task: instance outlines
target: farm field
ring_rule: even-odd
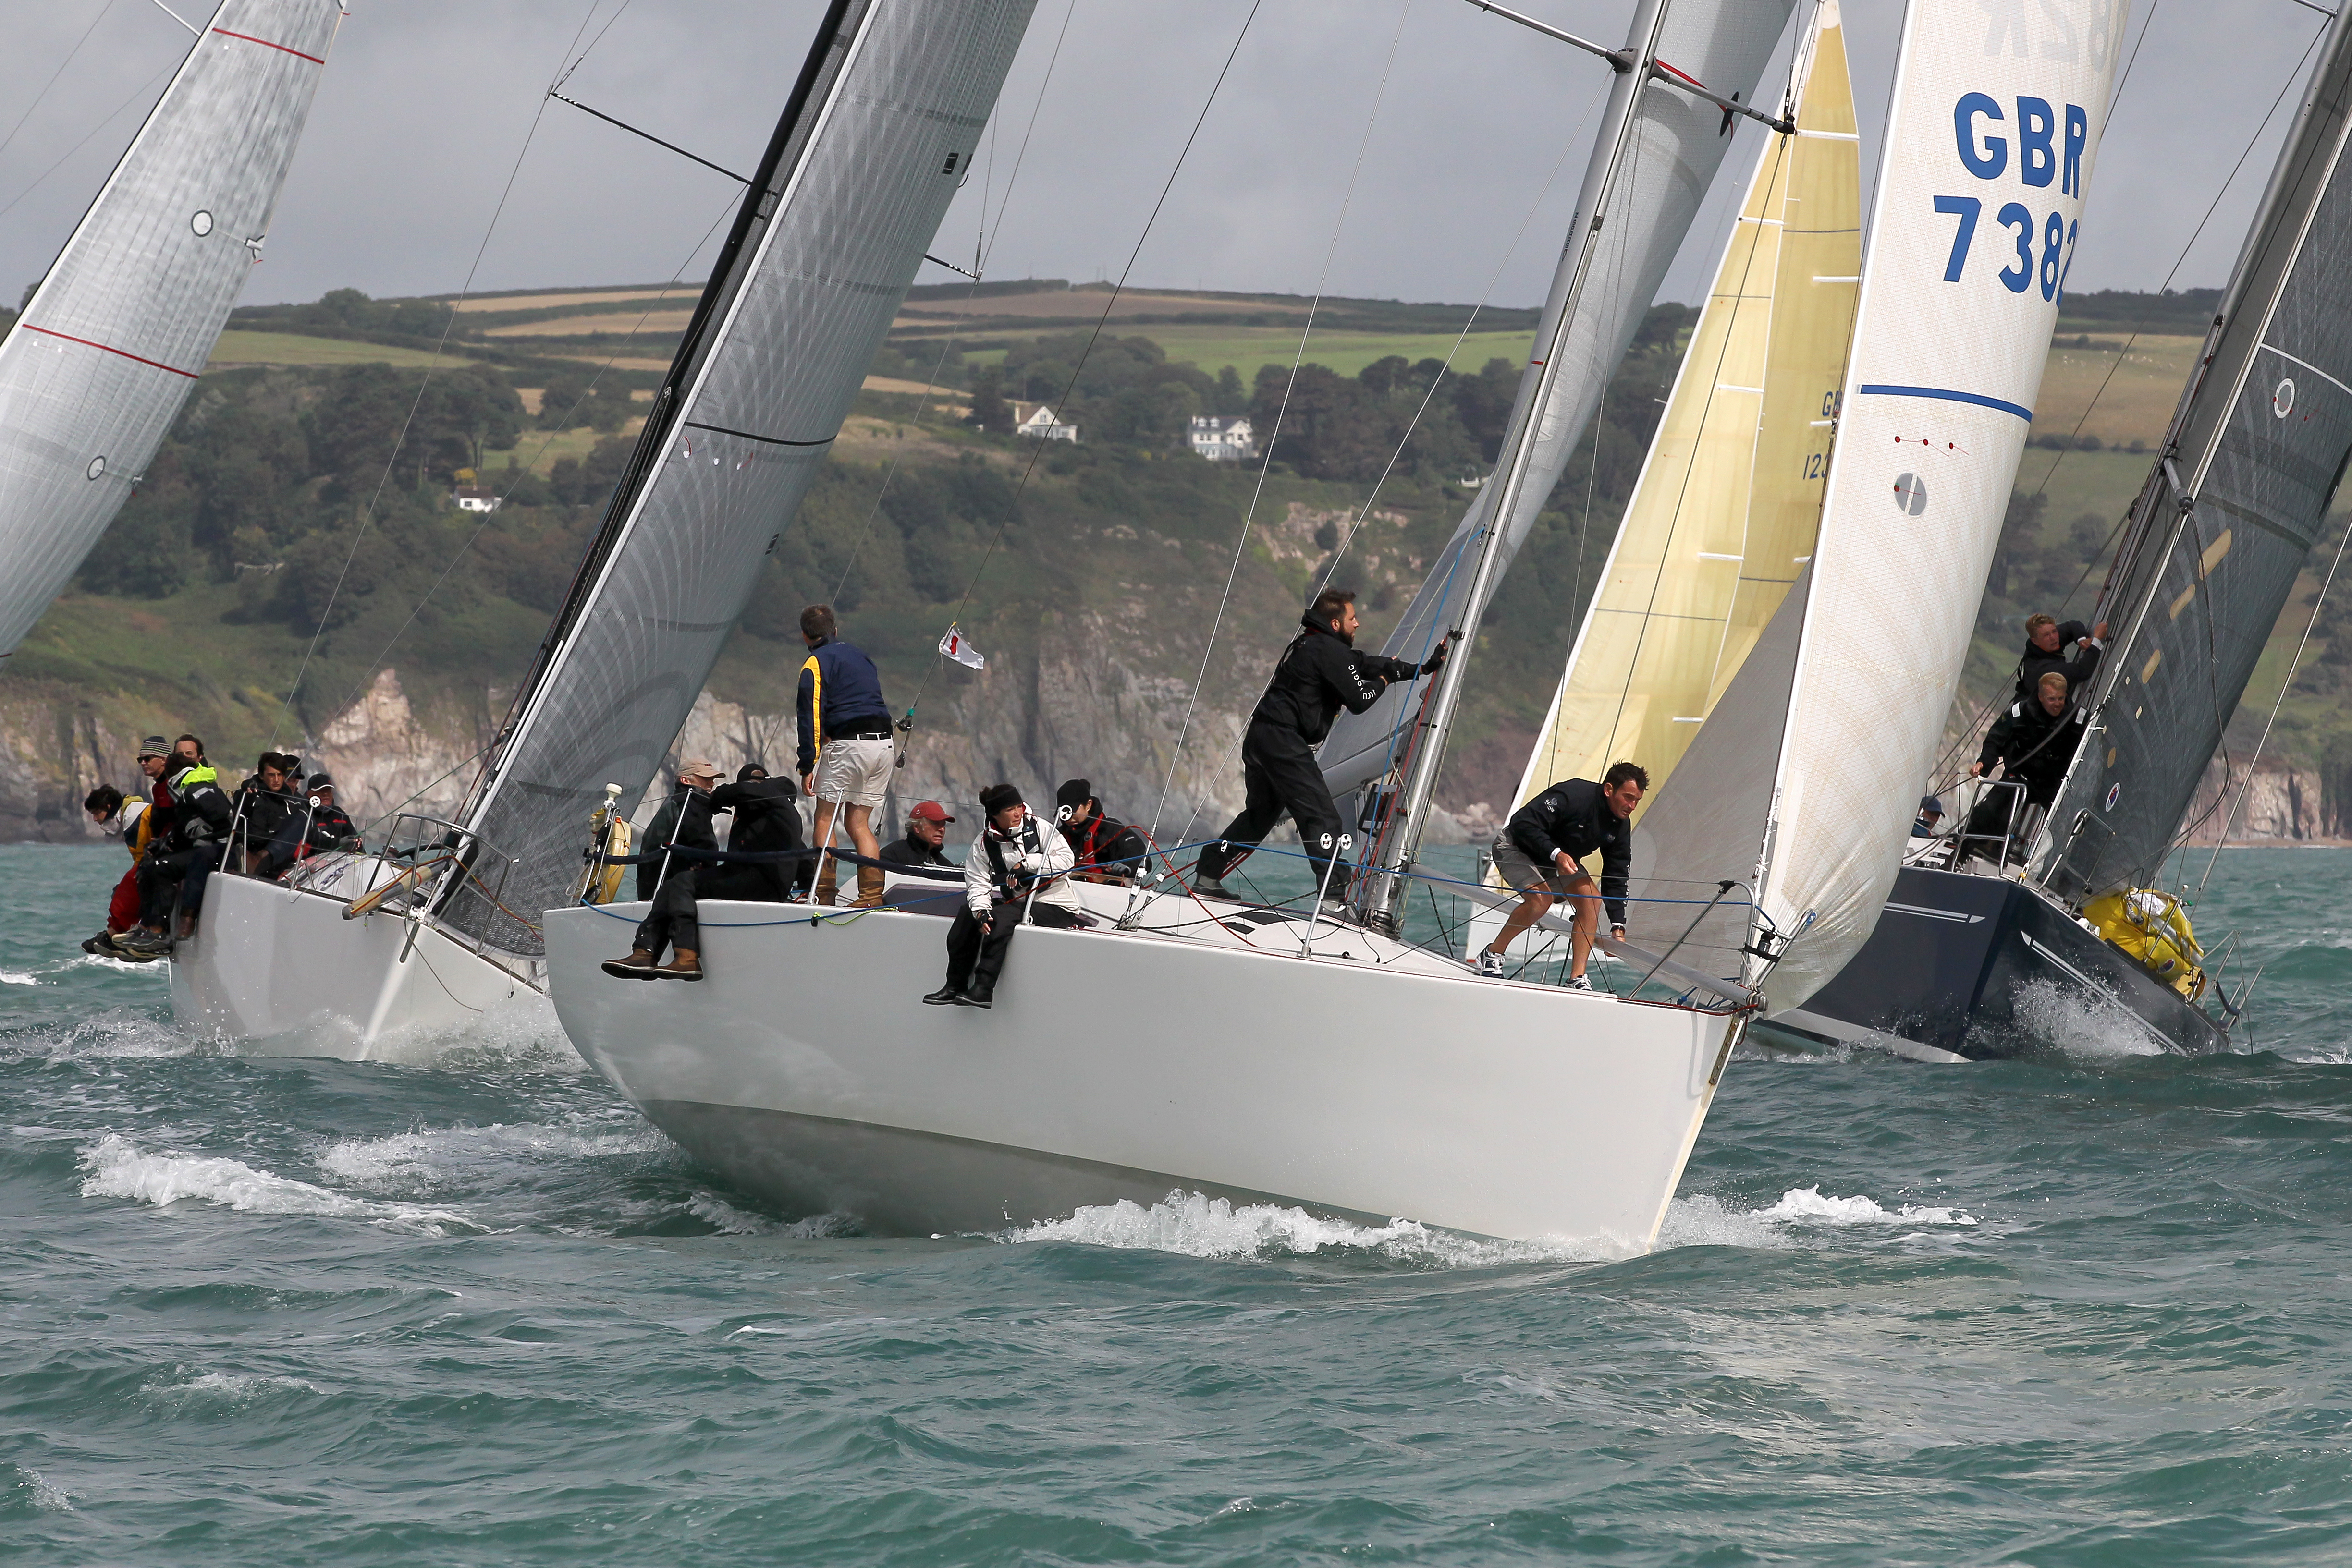
[[[367,363],[385,363],[400,366],[421,366],[433,363],[435,356],[424,350],[360,341],[288,333],[230,329],[222,332],[207,364],[224,368],[247,365],[319,366]]]

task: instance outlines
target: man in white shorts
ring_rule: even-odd
[[[872,813],[884,803],[895,764],[891,721],[875,665],[863,653],[839,638],[833,607],[818,603],[802,612],[800,625],[809,654],[799,674],[796,699],[799,740],[798,761],[803,789],[814,801],[814,844],[830,851],[836,817],[844,818],[855,852],[868,862],[877,861],[881,848],[871,828]],[[856,906],[870,907],[882,903],[885,876],[879,864],[859,864]],[[835,903],[838,862],[828,852],[821,856],[813,900],[822,906]]]

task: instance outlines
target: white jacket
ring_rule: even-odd
[[[1083,902],[1064,876],[1075,867],[1075,855],[1058,831],[1042,824],[1035,812],[1030,812],[1011,838],[984,824],[981,837],[969,847],[963,862],[965,899],[975,918],[989,919],[1000,875],[990,849],[992,842],[1007,873],[1023,873],[1057,879],[1037,889],[1034,902],[1076,913],[1084,909]],[[1019,919],[1025,900],[1010,906],[1015,919]]]

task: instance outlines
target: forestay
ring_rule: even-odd
[[[2104,602],[2121,637],[2106,664],[2092,728],[2044,828],[2035,872],[2060,894],[2085,898],[2126,886],[2152,884],[2311,548],[2320,536],[2352,447],[2352,207],[2344,162],[2352,87],[2352,32],[2338,16],[2219,312],[2207,362],[2187,390],[2166,446],[2134,510],[2119,580]],[[2238,758],[2231,782],[2242,783],[2249,758]]]
[[[646,787],[688,714],[774,545],[822,464],[971,157],[1028,21],[1034,0],[835,0],[632,460],[503,748],[478,790],[467,821],[488,846],[515,857],[500,911],[472,892],[454,898],[442,918],[517,952],[541,950],[526,919],[566,898],[589,812],[613,782],[632,800]]]
[[[261,246],[342,13],[334,0],[226,0],[198,38],[0,347],[0,662],[13,653],[128,500],[202,371]]]
[[[1827,473],[1832,413],[1843,375],[1860,271],[1859,152],[1838,6],[1827,0],[1800,37],[1792,135],[1767,139],[1636,486],[1515,800],[1521,804],[1557,779],[1600,779],[1614,758],[1638,759],[1661,789],[1812,553]]]
[[[1762,930],[1788,946],[1765,982],[1770,1009],[1797,1006],[1840,971],[1868,937],[1896,872],[1917,795],[1934,763],[2030,424],[2110,94],[2126,0],[2053,0],[1990,13],[1974,0],[1913,0],[1906,12],[1845,390],[1780,757],[1759,914]]]
[[[1538,420],[1519,502],[1501,525],[1494,575],[1497,582],[1545,505],[1681,244],[1730,142],[1734,117],[1665,80],[1645,80],[1605,211],[1598,204],[1612,148],[1598,146],[1537,334],[1538,343],[1553,342],[1563,310],[1572,307],[1562,368],[1545,407],[1531,411],[1544,367],[1533,363],[1524,371],[1511,421]],[[1658,62],[1723,95],[1750,104],[1768,58],[1785,26],[1794,0],[1681,0],[1668,5],[1656,39]],[[1384,646],[1385,653],[1418,663],[1448,631],[1474,624],[1485,607],[1467,604],[1473,570],[1499,489],[1489,485],[1467,511]],[[1335,795],[1349,793],[1392,768],[1401,728],[1420,700],[1418,682],[1393,686],[1363,716],[1341,715],[1321,753],[1323,769]],[[1640,57],[1645,40],[1637,35],[1627,46],[1630,57]],[[1583,288],[1572,288],[1580,269],[1588,274]]]

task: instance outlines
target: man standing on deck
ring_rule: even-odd
[[[1561,898],[1573,900],[1570,989],[1591,990],[1585,970],[1605,899],[1614,937],[1624,936],[1633,833],[1629,821],[1649,785],[1645,769],[1621,760],[1610,768],[1600,784],[1576,778],[1553,784],[1515,812],[1491,847],[1494,868],[1523,897],[1493,942],[1470,964],[1481,976],[1505,976],[1504,952]],[[1597,894],[1589,872],[1579,862],[1597,852],[1602,856],[1602,878]]]
[[[1302,617],[1302,632],[1288,644],[1254,712],[1242,747],[1246,800],[1243,810],[1197,859],[1195,890],[1209,896],[1232,897],[1223,880],[1261,842],[1286,812],[1294,821],[1318,885],[1326,889],[1327,915],[1343,915],[1349,870],[1322,841],[1339,837],[1342,821],[1314,754],[1341,706],[1357,715],[1368,710],[1389,685],[1435,673],[1444,664],[1445,642],[1420,667],[1352,647],[1360,622],[1351,591],[1325,589]]]
[[[799,622],[808,653],[797,684],[798,762],[803,790],[815,801],[813,842],[829,852],[836,816],[844,817],[855,852],[870,862],[879,858],[880,846],[870,826],[873,811],[884,804],[895,761],[891,723],[876,667],[862,652],[840,638],[832,606],[821,603],[803,609]],[[878,865],[859,864],[857,907],[872,907],[882,903],[886,877]],[[824,907],[835,904],[838,862],[826,852],[820,855],[814,902]]]

